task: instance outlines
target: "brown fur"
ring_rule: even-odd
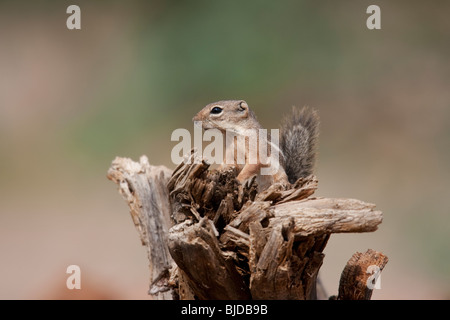
[[[261,163],[258,157],[258,164],[250,164],[248,160],[248,143],[242,146],[236,145],[235,148],[245,148],[245,165],[240,165],[236,163],[236,154],[237,150],[229,150],[227,146],[226,152],[233,152],[235,163],[230,165],[237,166],[239,173],[237,178],[241,183],[256,174],[259,179],[260,187],[264,188],[275,182],[287,183],[288,179],[292,184],[300,177],[305,177],[312,173],[315,159],[315,148],[318,131],[318,118],[316,112],[308,108],[305,108],[301,110],[293,109],[293,114],[286,118],[281,128],[280,147],[282,154],[280,154],[281,166],[268,177],[259,175],[259,170],[263,167],[269,167]],[[256,133],[258,129],[262,129],[255,115],[244,100],[224,100],[209,104],[206,106],[194,116],[193,121],[201,121],[203,129],[219,129],[223,134],[228,130],[235,134],[247,137]],[[211,112],[215,107],[220,108],[222,112],[215,114]],[[271,146],[268,141],[268,151],[270,154]]]

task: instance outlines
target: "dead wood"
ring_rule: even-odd
[[[150,262],[151,280],[150,292],[159,298],[196,299],[316,299],[316,279],[324,258],[323,251],[332,233],[375,231],[382,220],[382,212],[375,210],[375,205],[354,199],[311,198],[319,183],[314,176],[300,179],[292,185],[275,184],[258,194],[255,179],[251,179],[240,185],[235,178],[237,174],[233,168],[223,171],[210,170],[209,165],[193,152],[172,172],[164,167],[150,166],[144,156],[139,163],[120,157],[113,162],[107,177],[119,184],[119,190],[130,206],[130,212],[144,245],[148,248]],[[367,279],[358,274],[354,268],[345,267],[339,290],[339,299],[370,298],[371,293],[361,287],[358,294],[350,295],[347,290],[353,285],[362,285]],[[360,256],[358,264],[365,260]]]
[[[236,300],[249,299],[250,295],[249,291],[242,277],[238,272],[234,265],[232,260],[219,248],[219,243],[217,239],[212,221],[205,217],[201,219],[198,223],[188,220],[175,226],[171,231],[169,235],[169,249],[172,256],[186,276],[186,280],[194,293],[199,299]]]
[[[168,300],[172,299],[173,289],[169,284],[170,270],[173,264],[173,260],[169,253],[167,245],[167,232],[171,225],[171,206],[168,197],[167,183],[171,175],[171,171],[167,168],[163,166],[151,166],[148,162],[147,157],[143,156],[138,163],[126,158],[116,158],[108,171],[107,177],[119,186],[119,191],[122,196],[127,202],[130,208],[130,213],[135,226],[139,234],[142,245],[146,247],[150,264],[150,284],[149,293],[156,299]]]
[[[342,273],[339,286],[339,293],[337,298],[340,300],[370,300],[374,288],[382,270],[383,270],[388,261],[387,257],[381,253],[370,249],[369,249],[364,253],[356,252],[347,263]]]

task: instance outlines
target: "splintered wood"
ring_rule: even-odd
[[[107,177],[119,185],[119,190],[130,206],[130,212],[144,245],[148,248],[151,272],[150,293],[159,299],[316,299],[316,279],[324,258],[323,252],[331,233],[375,231],[382,220],[382,213],[375,210],[375,205],[352,199],[311,198],[317,187],[317,179],[313,176],[301,179],[291,185],[274,184],[259,194],[254,178],[241,185],[235,180],[236,172],[232,169],[224,171],[209,170],[209,165],[192,153],[171,173],[167,168],[151,166],[143,156],[139,164],[125,158],[115,158]],[[353,283],[362,283],[350,277],[345,285],[350,288]],[[349,295],[339,294],[338,298],[349,299]],[[364,298],[370,299],[370,295],[365,293]]]
[[[167,183],[171,175],[171,171],[167,168],[163,166],[151,166],[148,162],[147,157],[142,156],[139,163],[135,162],[128,158],[117,158],[113,161],[108,173],[107,177],[118,185],[120,193],[126,201],[130,209],[130,213],[135,226],[140,236],[140,240],[147,250],[149,260],[150,276],[150,286],[149,293],[158,299],[167,300],[172,298],[172,287],[167,284],[170,277],[170,271],[174,265],[167,246],[167,233],[172,224],[171,221],[171,206],[168,196]]]
[[[369,249],[364,253],[356,252],[347,263],[342,273],[340,281],[338,299],[343,300],[369,300],[376,285],[381,272],[384,268],[388,261],[387,257],[381,253],[370,249]]]

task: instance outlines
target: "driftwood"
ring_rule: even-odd
[[[291,186],[275,184],[258,194],[255,179],[250,179],[242,185],[237,182],[234,170],[221,171],[209,170],[209,164],[199,159],[193,151],[173,172],[162,166],[151,166],[146,157],[141,157],[139,164],[127,158],[116,158],[108,172],[108,177],[119,185],[120,192],[129,204],[132,217],[143,243],[148,249],[150,264],[150,294],[159,299],[316,299],[316,279],[324,258],[323,252],[331,233],[375,231],[382,220],[382,213],[375,210],[375,205],[352,199],[311,198],[317,187],[317,179],[313,176],[299,180]],[[360,255],[351,259],[357,267],[347,266],[341,278],[338,299],[370,299],[372,291],[362,288],[370,275],[365,269],[369,260],[381,271],[388,259],[377,252],[378,260],[362,259]],[[353,285],[358,287],[358,294],[349,294]]]

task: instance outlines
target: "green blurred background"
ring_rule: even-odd
[[[329,294],[336,294],[341,270],[353,253],[371,248],[385,253],[390,260],[382,275],[381,289],[374,292],[373,299],[450,299],[450,209],[449,192],[450,170],[450,2],[444,1],[171,1],[73,1],[1,1],[0,7],[0,299],[89,298],[148,299],[148,260],[128,213],[128,208],[112,182],[106,179],[106,172],[115,156],[137,158],[145,153],[152,164],[163,164],[172,168],[170,134],[176,128],[192,129],[191,117],[208,102],[224,99],[246,99],[265,128],[277,128],[282,115],[293,105],[310,105],[318,110],[322,120],[318,164],[319,196],[355,198],[374,203],[384,214],[384,222],[375,233],[333,235],[326,249],[322,277]],[[66,289],[66,267],[72,264],[80,265],[82,273],[82,290],[75,292]],[[381,6],[381,30],[368,30],[366,9],[371,3]],[[81,7],[81,30],[68,30],[66,9],[72,3]]]

